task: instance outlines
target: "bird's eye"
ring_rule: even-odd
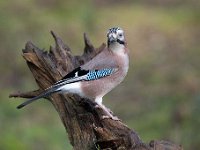
[[[119,37],[122,37],[124,35],[121,33],[120,32]]]

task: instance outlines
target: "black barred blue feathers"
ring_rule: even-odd
[[[87,75],[87,79],[88,81],[92,80],[96,80],[106,76],[111,75],[114,71],[116,69],[109,69],[105,68],[107,69],[97,70],[93,70],[89,71],[89,73]]]
[[[108,68],[97,70],[85,70],[80,67],[76,68],[75,70],[68,74],[60,80],[53,85],[54,87],[57,86],[62,86],[62,85],[76,82],[81,81],[87,81],[96,80],[110,75],[117,69],[115,68]]]

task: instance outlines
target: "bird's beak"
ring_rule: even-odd
[[[113,33],[109,35],[109,41],[112,43],[117,41],[117,35]]]

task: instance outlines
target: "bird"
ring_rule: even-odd
[[[77,94],[83,98],[94,99],[98,107],[103,109],[106,115],[105,114],[104,118],[110,118],[114,120],[118,120],[118,118],[112,115],[110,111],[102,103],[102,99],[104,95],[105,95],[122,82],[127,74],[129,67],[129,50],[127,46],[123,29],[119,27],[113,27],[108,30],[107,35],[107,46],[98,54],[88,62],[76,68],[61,79],[48,88],[44,90],[41,94],[26,101],[18,106],[16,107],[19,109],[33,102],[34,101],[44,97],[47,97],[54,93],[59,93],[63,94],[68,93]]]

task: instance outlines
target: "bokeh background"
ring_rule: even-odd
[[[200,1],[196,0],[137,0],[133,1],[129,0],[96,0],[92,1],[88,0],[82,1],[52,0],[1,0],[0,3],[0,111],[0,149],[3,150],[39,150],[52,149],[56,150],[67,149],[72,149],[69,142],[64,128],[56,112],[53,107],[48,101],[40,100],[21,110],[17,110],[16,106],[21,103],[24,99],[9,99],[8,95],[13,92],[18,91],[30,91],[38,88],[26,64],[21,55],[26,42],[30,40],[39,47],[48,50],[50,46],[55,44],[49,32],[53,30],[72,48],[74,55],[81,54],[84,46],[83,41],[83,32],[87,33],[93,44],[97,47],[106,41],[106,35],[107,29],[114,26],[121,26],[125,31],[130,52],[131,63],[128,75],[124,82],[120,86],[104,97],[104,104],[110,108],[131,128],[135,129],[143,140],[147,142],[153,139],[158,139],[169,140],[182,145],[187,150],[199,149],[200,145],[200,33]]]

